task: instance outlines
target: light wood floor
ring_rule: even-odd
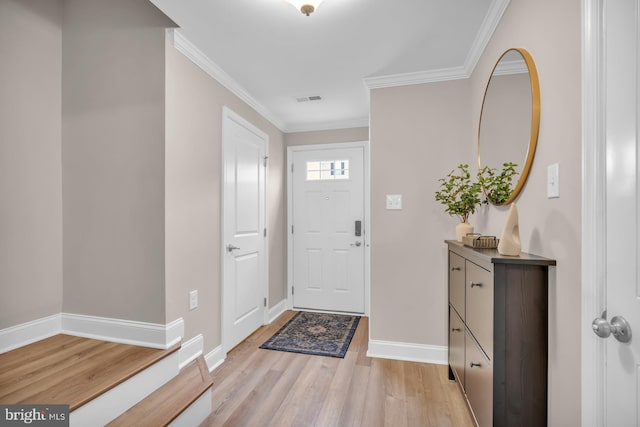
[[[153,427],[168,426],[173,421],[186,409],[205,393],[212,386],[211,378],[204,357],[200,356],[181,370],[179,374],[136,405],[108,424],[107,427],[142,427],[146,426]]]
[[[225,362],[212,373],[213,385],[212,414],[200,425],[204,427],[223,426],[394,426],[443,426],[465,427],[473,424],[457,385],[448,381],[447,366],[367,358],[368,318],[362,318],[350,347],[344,359],[304,355],[257,348],[292,317],[295,312],[287,312],[270,325],[263,327],[230,352]]]
[[[72,411],[107,391],[177,350],[177,346],[169,350],[159,350],[78,337],[60,334],[0,355],[0,404],[68,404]]]

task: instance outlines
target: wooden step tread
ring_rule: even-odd
[[[60,334],[8,352],[0,355],[0,404],[68,404],[72,411],[108,391],[179,349],[177,345],[168,350],[162,350]]]
[[[109,427],[152,426],[165,426],[170,423],[211,387],[213,383],[204,358],[200,356],[181,370],[178,375],[136,405],[108,424]]]

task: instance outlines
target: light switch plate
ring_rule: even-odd
[[[559,185],[559,164],[557,163],[548,166],[547,173],[547,198],[560,198]]]
[[[391,195],[386,195],[386,209],[389,210],[401,210],[402,208],[402,195],[398,194],[389,194]]]

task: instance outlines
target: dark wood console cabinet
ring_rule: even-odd
[[[475,249],[467,247],[456,241],[446,241],[448,248],[449,329],[449,378],[459,384],[477,424],[481,427],[547,426],[548,302],[548,268],[556,264],[555,260],[524,253],[517,257],[502,256],[494,249]]]

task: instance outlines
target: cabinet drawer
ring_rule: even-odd
[[[452,252],[449,252],[449,300],[463,321],[465,318],[465,259],[458,255]]]
[[[470,405],[479,427],[491,427],[493,424],[493,367],[481,350],[476,342],[470,334],[466,333],[465,391]]]
[[[450,318],[449,321],[449,364],[461,386],[464,388],[465,384],[464,374],[465,372],[465,328],[462,321],[454,310],[450,308],[449,313]]]
[[[466,325],[490,359],[493,359],[493,316],[494,312],[493,299],[494,295],[493,274],[477,265],[467,260],[465,268],[466,272]]]

